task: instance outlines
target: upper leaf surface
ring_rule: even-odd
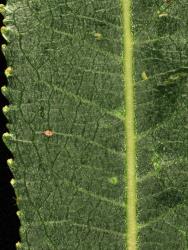
[[[101,1],[56,1],[40,0],[25,1],[9,0],[5,23],[14,29],[14,35],[5,52],[8,63],[15,70],[9,81],[8,97],[11,103],[11,109],[8,114],[10,131],[13,135],[10,146],[14,156],[16,165],[13,173],[17,182],[16,186],[17,196],[21,196],[19,207],[23,212],[21,233],[24,249],[61,249],[65,250],[82,249],[121,250],[126,249],[126,194],[126,168],[125,164],[126,152],[124,145],[124,117],[127,113],[124,109],[124,89],[122,65],[123,46],[122,41],[121,8],[119,0]],[[185,250],[187,246],[187,172],[187,129],[186,125],[187,99],[187,77],[188,73],[187,58],[187,5],[185,0],[180,2],[168,1],[133,1],[133,6],[135,101],[137,136],[137,194],[138,204],[137,208],[139,233],[138,248],[145,250],[155,249],[160,250]],[[42,132],[51,129],[55,134],[49,138]]]

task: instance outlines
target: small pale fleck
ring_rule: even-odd
[[[94,33],[94,35],[96,40],[101,40],[102,38],[102,34],[98,32]]]
[[[43,135],[49,137],[53,136],[54,134],[54,132],[50,130],[46,130],[42,132]]]
[[[173,81],[179,79],[180,77],[180,75],[172,75],[168,78]]]
[[[162,168],[161,164],[161,160],[159,155],[157,154],[156,154],[152,157],[152,161],[154,169],[156,172],[160,172],[161,168]]]
[[[141,73],[143,74],[141,75],[143,80],[148,80],[148,77],[145,71]]]
[[[116,185],[118,182],[118,178],[115,176],[112,177],[108,179],[111,184]]]
[[[163,13],[159,14],[159,17],[164,17],[168,16],[168,13]]]

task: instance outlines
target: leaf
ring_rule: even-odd
[[[9,0],[5,8],[5,26],[1,31],[9,41],[8,47],[2,47],[9,65],[9,89],[2,89],[11,104],[6,112],[9,122],[10,135],[5,134],[4,139],[14,156],[14,162],[9,160],[15,179],[12,183],[15,187],[20,211],[19,216],[21,220],[21,244],[17,242],[17,248],[37,250],[42,249],[71,250],[75,249],[128,250],[142,249],[147,250],[187,250],[188,211],[187,152],[187,78],[188,74],[187,55],[187,6],[186,1],[126,1],[53,1],[23,1]]]

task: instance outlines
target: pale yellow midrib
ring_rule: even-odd
[[[127,190],[126,188],[127,196],[127,209],[126,213],[127,227],[127,238],[125,243],[128,250],[137,250],[137,230],[136,207],[136,153],[135,130],[134,99],[134,89],[133,66],[133,45],[132,22],[132,0],[122,0],[123,29],[123,36],[124,50],[123,61],[124,79],[125,111],[126,109],[125,124],[125,140],[126,156],[125,163],[127,167],[126,174],[125,183],[127,183]]]

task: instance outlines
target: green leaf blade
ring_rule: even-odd
[[[22,1],[10,0],[7,6],[5,23],[12,26],[8,33],[10,42],[4,51],[9,65],[13,68],[6,95],[11,104],[6,114],[10,124],[8,126],[12,135],[7,141],[7,145],[13,153],[15,161],[13,171],[16,180],[15,187],[20,210],[22,249],[61,249],[65,250],[82,249],[111,250],[128,249],[187,250],[187,124],[187,56],[186,1],[169,3],[152,1],[132,2],[132,9],[128,9],[129,21],[132,15],[133,49],[130,54],[134,63],[133,71],[128,77],[126,69],[132,64],[130,60],[125,64],[128,53],[125,44],[128,40],[127,33],[131,31],[123,21],[123,15],[128,10],[121,7],[129,1],[78,1],[74,2],[60,1]],[[136,133],[136,160],[133,164],[136,175],[131,171],[133,179],[129,178],[130,161],[127,165],[129,144],[128,139]],[[135,126],[137,131],[130,136],[130,128],[125,126],[125,117],[128,125],[130,116],[127,95],[128,81],[131,77],[131,88],[133,92],[131,103],[134,107],[131,127],[132,133]],[[130,218],[129,209],[136,209],[132,231],[135,239],[130,243]],[[128,203],[132,192],[128,187],[128,181],[134,188],[134,203],[131,208]],[[45,136],[47,130],[54,132],[52,136]]]
[[[126,203],[124,195],[124,124],[116,112],[122,109],[123,99],[123,90],[121,66],[121,29],[119,17],[120,7],[117,1],[108,3],[110,10],[113,4],[115,8],[109,13],[102,13],[101,4],[81,1],[71,4],[56,2],[40,2],[36,1],[19,3],[11,1],[15,7],[14,14],[14,24],[17,28],[18,38],[8,45],[7,52],[8,63],[13,67],[14,73],[9,82],[10,100],[16,108],[9,112],[10,120],[14,120],[10,128],[15,137],[11,142],[11,149],[15,158],[15,169],[14,174],[16,181],[15,187],[22,199],[18,205],[23,214],[21,218],[21,235],[23,249],[102,249],[123,249],[125,242],[125,211]],[[52,130],[55,134],[51,137],[47,137],[42,133],[47,130]],[[102,38],[97,38],[96,33],[100,33]]]
[[[186,2],[177,3],[173,1],[169,3],[160,4],[155,1],[150,1],[151,7],[147,1],[140,3],[135,3],[134,8],[136,15],[134,15],[135,33],[136,40],[135,45],[135,70],[137,109],[136,107],[137,121],[137,129],[138,137],[137,148],[138,166],[137,170],[138,186],[138,203],[139,249],[187,249],[187,217],[186,213],[187,209],[187,154],[188,150],[187,145],[187,131],[186,127],[187,119],[187,47],[187,30],[186,25],[187,19],[186,10],[187,12]],[[146,72],[147,79],[142,79],[142,72]]]

